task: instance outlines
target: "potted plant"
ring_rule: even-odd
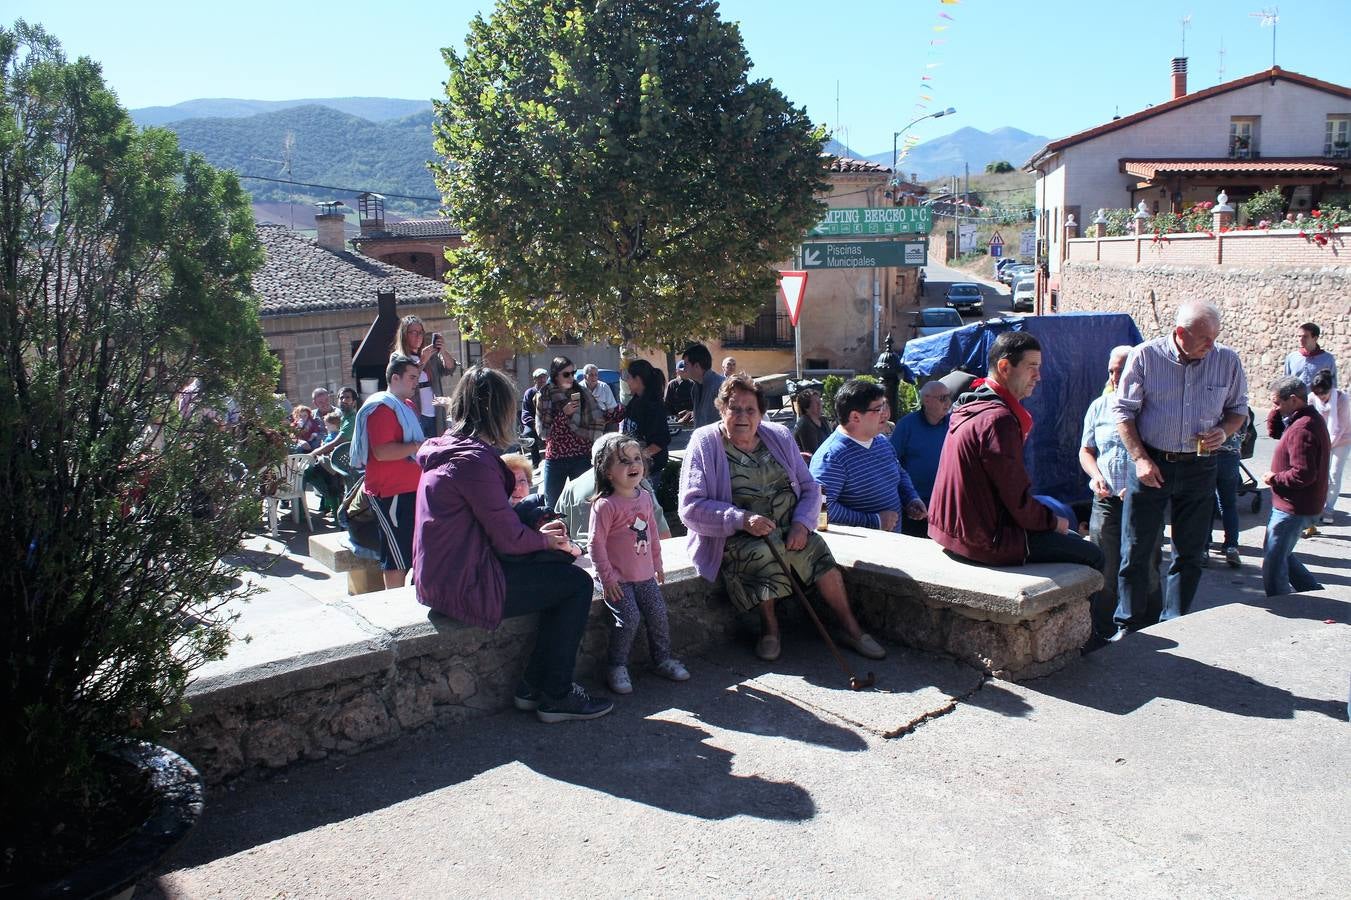
[[[255,474],[271,460],[264,430],[277,371],[262,338],[250,277],[262,260],[247,199],[235,178],[181,153],[169,131],[136,129],[89,59],[69,62],[53,37],[21,20],[0,35],[0,355],[0,543],[3,547],[0,616],[0,734],[0,892],[32,893],[89,865],[104,885],[127,877],[102,868],[98,856],[148,856],[141,825],[164,831],[161,788],[136,760],[148,752],[132,739],[152,738],[182,713],[185,686],[195,666],[224,654],[229,638],[227,604],[247,594],[223,560],[259,515]],[[189,815],[201,798],[188,769],[151,753]],[[86,882],[81,895],[99,893]]]

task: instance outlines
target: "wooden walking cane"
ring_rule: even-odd
[[[767,535],[763,537],[772,554],[782,569],[796,597],[806,611],[837,662],[848,678],[851,690],[860,691],[875,684],[876,680],[874,673],[870,671],[861,679],[854,674],[838,650],[833,640],[797,581],[786,561]]]

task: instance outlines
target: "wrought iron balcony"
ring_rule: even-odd
[[[793,334],[789,316],[785,313],[766,314],[758,315],[752,322],[729,328],[723,335],[722,343],[724,347],[765,348],[793,347]]]

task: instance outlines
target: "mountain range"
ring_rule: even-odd
[[[391,98],[340,98],[281,101],[200,98],[171,106],[133,109],[130,116],[140,125],[160,125],[177,133],[183,149],[199,152],[212,164],[245,175],[244,185],[257,202],[306,203],[342,199],[348,203],[356,192],[367,190],[385,194],[389,211],[415,215],[432,215],[439,205],[437,191],[425,163],[433,157],[431,127],[433,113],[429,102]],[[987,132],[968,127],[914,146],[899,166],[907,179],[913,172],[921,182],[963,173],[964,164],[981,173],[987,163],[1005,160],[1018,168],[1050,139],[1007,126]],[[865,156],[833,140],[826,144],[826,151],[891,166],[891,150]]]

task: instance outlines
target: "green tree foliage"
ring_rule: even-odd
[[[223,652],[229,637],[222,603],[245,595],[221,558],[236,549],[242,529],[259,514],[255,473],[271,457],[258,423],[277,373],[262,337],[250,278],[262,259],[247,200],[235,178],[181,153],[169,131],[136,131],[90,60],[67,62],[54,38],[21,21],[0,32],[0,493],[1,569],[0,764],[0,884],[35,856],[78,853],[91,812],[117,797],[93,763],[95,752],[122,734],[151,736],[177,716],[190,670]],[[180,419],[174,392],[193,376],[201,378],[196,414]],[[205,408],[227,409],[227,396],[237,399],[242,421],[235,430],[201,415]]]
[[[1240,204],[1240,214],[1244,223],[1255,225],[1264,221],[1274,224],[1280,221],[1285,213],[1287,202],[1282,188],[1278,185],[1273,188],[1255,193],[1251,198]]]
[[[989,163],[985,167],[985,172],[989,174],[1001,174],[1010,173],[1015,171],[1014,166],[1009,162],[1003,160]]]
[[[463,56],[443,50],[450,71],[445,101],[436,103],[436,151],[445,158],[433,168],[451,217],[467,231],[469,247],[451,254],[450,307],[459,318],[520,346],[536,346],[545,335],[573,333],[595,340],[631,339],[648,346],[669,345],[751,319],[776,286],[771,264],[784,259],[824,209],[812,196],[824,187],[823,132],[766,81],[748,81],[749,62],[737,26],[720,20],[713,0],[501,0],[490,20],[474,19]]]

